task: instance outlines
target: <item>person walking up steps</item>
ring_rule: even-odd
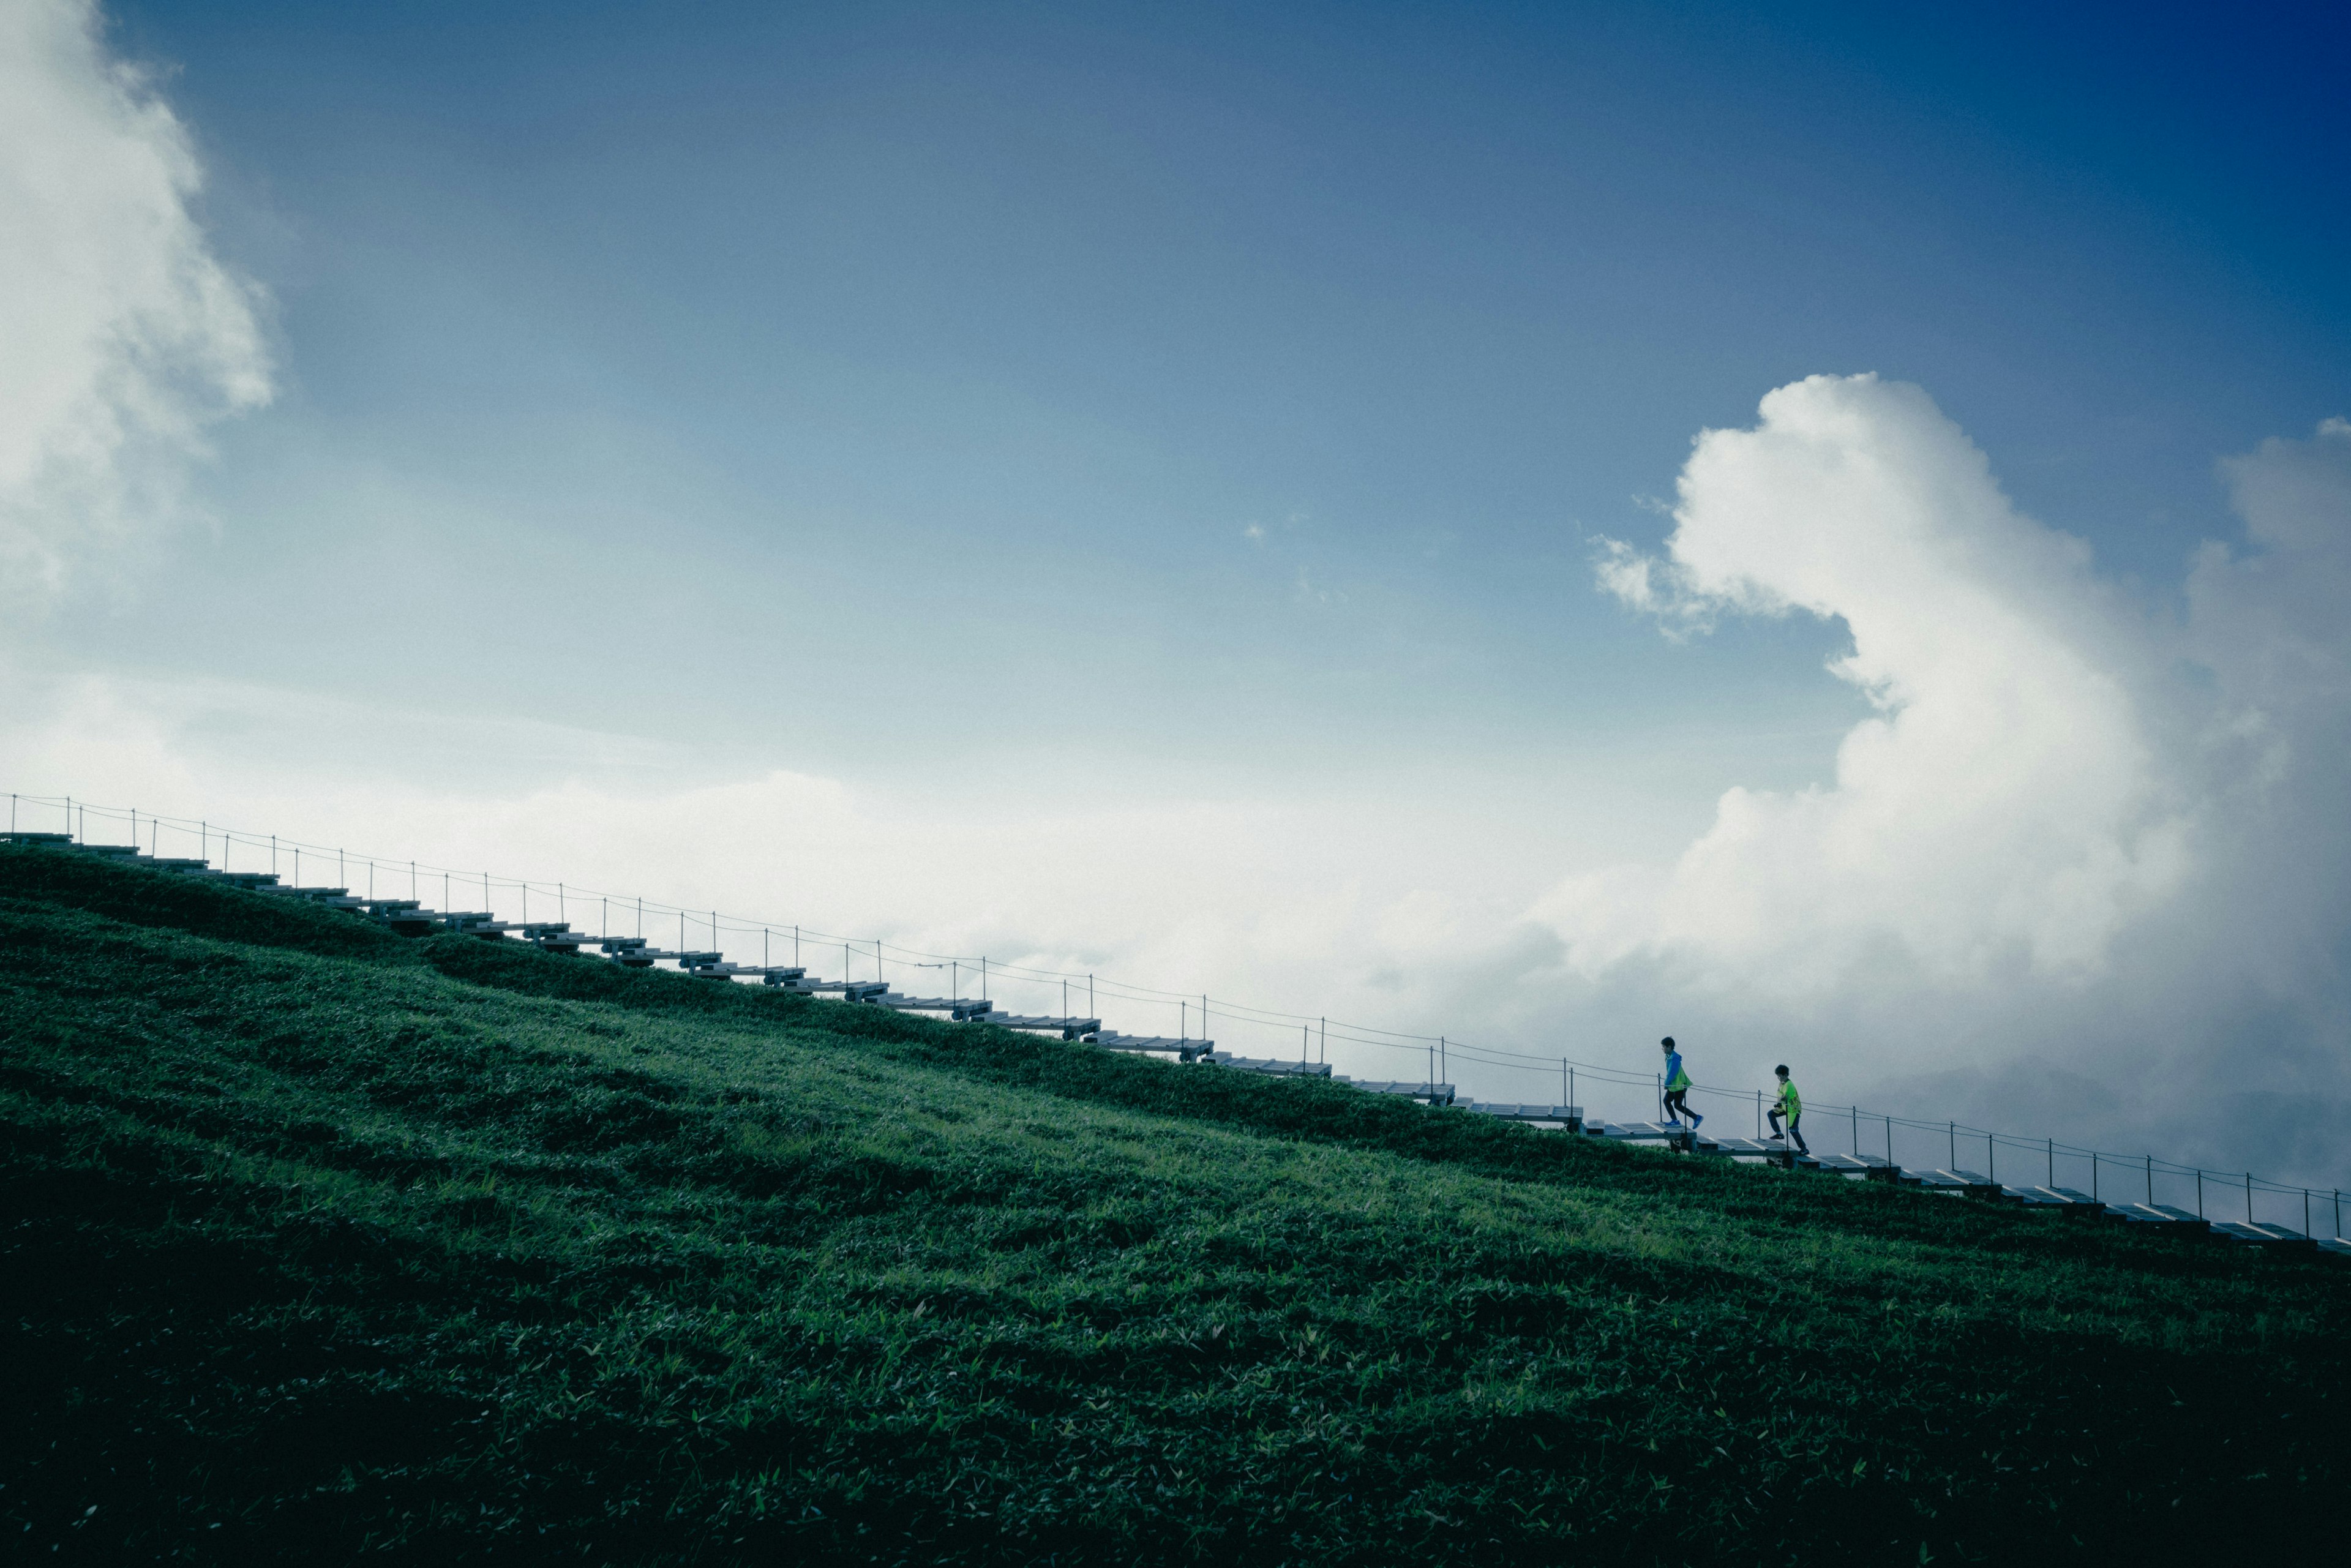
[[[1769,1141],[1777,1142],[1792,1141],[1797,1151],[1807,1155],[1810,1150],[1798,1126],[1802,1113],[1801,1096],[1791,1080],[1789,1068],[1782,1063],[1774,1069],[1780,1086],[1778,1103],[1767,1113],[1772,1130]],[[1784,1139],[1781,1130],[1783,1116],[1786,1124]]]
[[[1686,1095],[1692,1085],[1673,1037],[1665,1037],[1660,1043],[1665,1058],[1665,1087],[1664,1106],[1669,1124],[1680,1124],[1682,1116],[1687,1115],[1689,1126],[1694,1130],[1704,1121],[1702,1114],[1690,1110],[1686,1103]]]

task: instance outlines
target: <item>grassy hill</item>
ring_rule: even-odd
[[[2328,1540],[2346,1498],[2351,1270],[1922,1194],[1574,1140],[1308,1082],[1267,1081],[456,937],[406,942],[348,916],[52,849],[0,848],[0,1551],[44,1561],[1314,1563],[2174,1561]]]

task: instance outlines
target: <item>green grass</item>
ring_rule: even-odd
[[[404,942],[348,917],[56,850],[0,849],[0,1538],[38,1561],[407,1562],[1711,1563],[2184,1560],[2327,1540],[2345,1498],[2348,1270],[1926,1195],[1573,1140],[1311,1082],[1265,1081],[457,938]]]

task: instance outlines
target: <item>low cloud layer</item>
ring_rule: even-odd
[[[142,73],[109,56],[96,7],[87,0],[19,0],[0,8],[0,590],[13,611],[56,592],[78,570],[118,560],[122,546],[178,514],[186,461],[203,451],[203,431],[214,419],[267,402],[272,380],[252,288],[217,260],[193,210],[203,179],[185,129]]]
[[[1606,997],[1635,977],[1652,1000],[1698,1014],[1729,1040],[1805,1056],[1896,1099],[2022,1131],[2129,1128],[2201,1157],[2321,1163],[2345,1147],[2335,1129],[2351,1099],[2344,960],[2351,952],[2342,784],[2351,699],[2351,424],[2329,420],[2307,441],[2276,440],[2223,466],[2249,535],[2242,551],[2209,544],[2188,576],[2185,619],[2147,613],[2099,577],[2085,545],[2016,511],[1980,454],[1920,390],[1865,377],[1815,377],[1770,393],[1753,429],[1705,432],[1684,471],[1663,556],[1603,540],[1600,585],[1686,636],[1726,616],[1806,614],[1842,621],[1853,643],[1830,672],[1865,693],[1876,710],[1841,743],[1833,783],[1797,793],[1728,790],[1712,826],[1670,866],[1620,868],[1565,882],[1534,913],[1562,937],[1566,957],[1550,980],[1569,994]]]

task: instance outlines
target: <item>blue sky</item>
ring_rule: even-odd
[[[1740,883],[1658,882],[1727,851],[1726,790],[1786,806],[1866,800],[1846,749],[1873,713],[2009,700],[1945,678],[1903,635],[1938,600],[1755,563],[1729,494],[1868,557],[1884,540],[1831,471],[1785,456],[1835,425],[1849,462],[1917,463],[1948,498],[1949,591],[1991,608],[1947,629],[1980,675],[2005,656],[1981,626],[2014,613],[2050,669],[2099,668],[2061,716],[2026,706],[1912,765],[1991,778],[2115,780],[2066,821],[1952,820],[2030,873],[2035,854],[2134,867],[2080,923],[2123,951],[2175,887],[2147,802],[2184,797],[2182,866],[2261,860],[2212,836],[2248,807],[2188,767],[2024,758],[2019,735],[2111,732],[2115,758],[2195,753],[2143,736],[2237,733],[2291,706],[2231,686],[2269,611],[2248,611],[2226,649],[2191,605],[2259,603],[2243,573],[2190,570],[2206,540],[2257,556],[2244,506],[2334,450],[2321,422],[2351,412],[2351,185],[2342,173],[2351,24],[2327,8],[1653,6],[225,5],[115,0],[102,49],[143,68],[201,166],[199,261],[249,284],[272,398],[214,418],[166,521],[103,536],[10,632],[22,699],[14,749],[50,769],[27,782],[429,856],[430,841],[512,870],[746,899],[785,876],[794,910],[936,944],[990,941],[1312,1010],[1325,990],[1415,1023],[1646,1042],[1659,1015],[1714,1019],[1754,1057],[1950,1005],[1958,1020],[1871,1082],[1970,1063],[1995,1076],[2043,995],[1946,962],[1995,937],[2052,987],[2051,1019],[2127,1013],[2049,933],[1988,914],[1912,952],[1925,992],[1846,978],[1741,1011],[1740,936],[1663,914],[1594,926],[1590,887],[1645,910],[1752,903],[1793,929],[1813,899],[1759,859]],[[2200,1072],[2247,1043],[2225,1017],[2318,1018],[2340,990],[2324,957],[2255,1003],[2210,987]],[[708,833],[622,854],[612,841],[693,800]],[[1604,539],[1657,566],[1656,596],[1594,581]],[[2011,529],[1951,455],[1971,441],[2034,532]],[[1848,890],[1844,932],[1907,930],[1876,892]],[[1968,908],[1963,869],[1928,859],[1917,901]],[[1823,373],[1862,382],[1758,415],[1765,393]],[[1700,476],[1694,439],[1754,426],[1759,436]],[[1405,951],[1441,951],[1458,984],[1419,985]],[[2090,566],[2050,565],[2046,529],[2085,541]],[[2250,479],[2222,463],[2290,442]],[[2219,952],[2184,927],[2167,954]]]
[[[207,154],[222,245],[276,297],[285,375],[278,406],[227,434],[209,499],[236,525],[173,563],[253,620],[207,663],[608,724],[783,745],[782,727],[740,702],[741,683],[853,671],[858,707],[1019,741],[1060,718],[1121,755],[1183,768],[1228,752],[1308,769],[1378,741],[1556,751],[1595,727],[1786,725],[1813,743],[1757,742],[1775,779],[1819,771],[1850,702],[1817,672],[1829,628],[1755,624],[1659,656],[1653,630],[1590,593],[1585,536],[1661,534],[1634,497],[1663,495],[1698,428],[1742,422],[1763,390],[1815,371],[1871,371],[1924,384],[1993,457],[2019,502],[2163,595],[2199,539],[2231,530],[2212,460],[2348,405],[2343,111],[2290,20],[1981,11],[1905,22],[1864,6],[1764,19],[1711,8],[544,7],[138,5],[114,12],[125,52],[177,68],[169,90]],[[80,656],[178,661],[200,632],[154,607],[81,622]],[[389,668],[366,645],[319,646],[371,594],[385,616],[465,632]],[[832,703],[791,720],[789,746],[853,767],[890,746]],[[580,686],[539,678],[536,656],[604,649],[645,661]],[[677,662],[728,673],[716,692],[680,688]]]

